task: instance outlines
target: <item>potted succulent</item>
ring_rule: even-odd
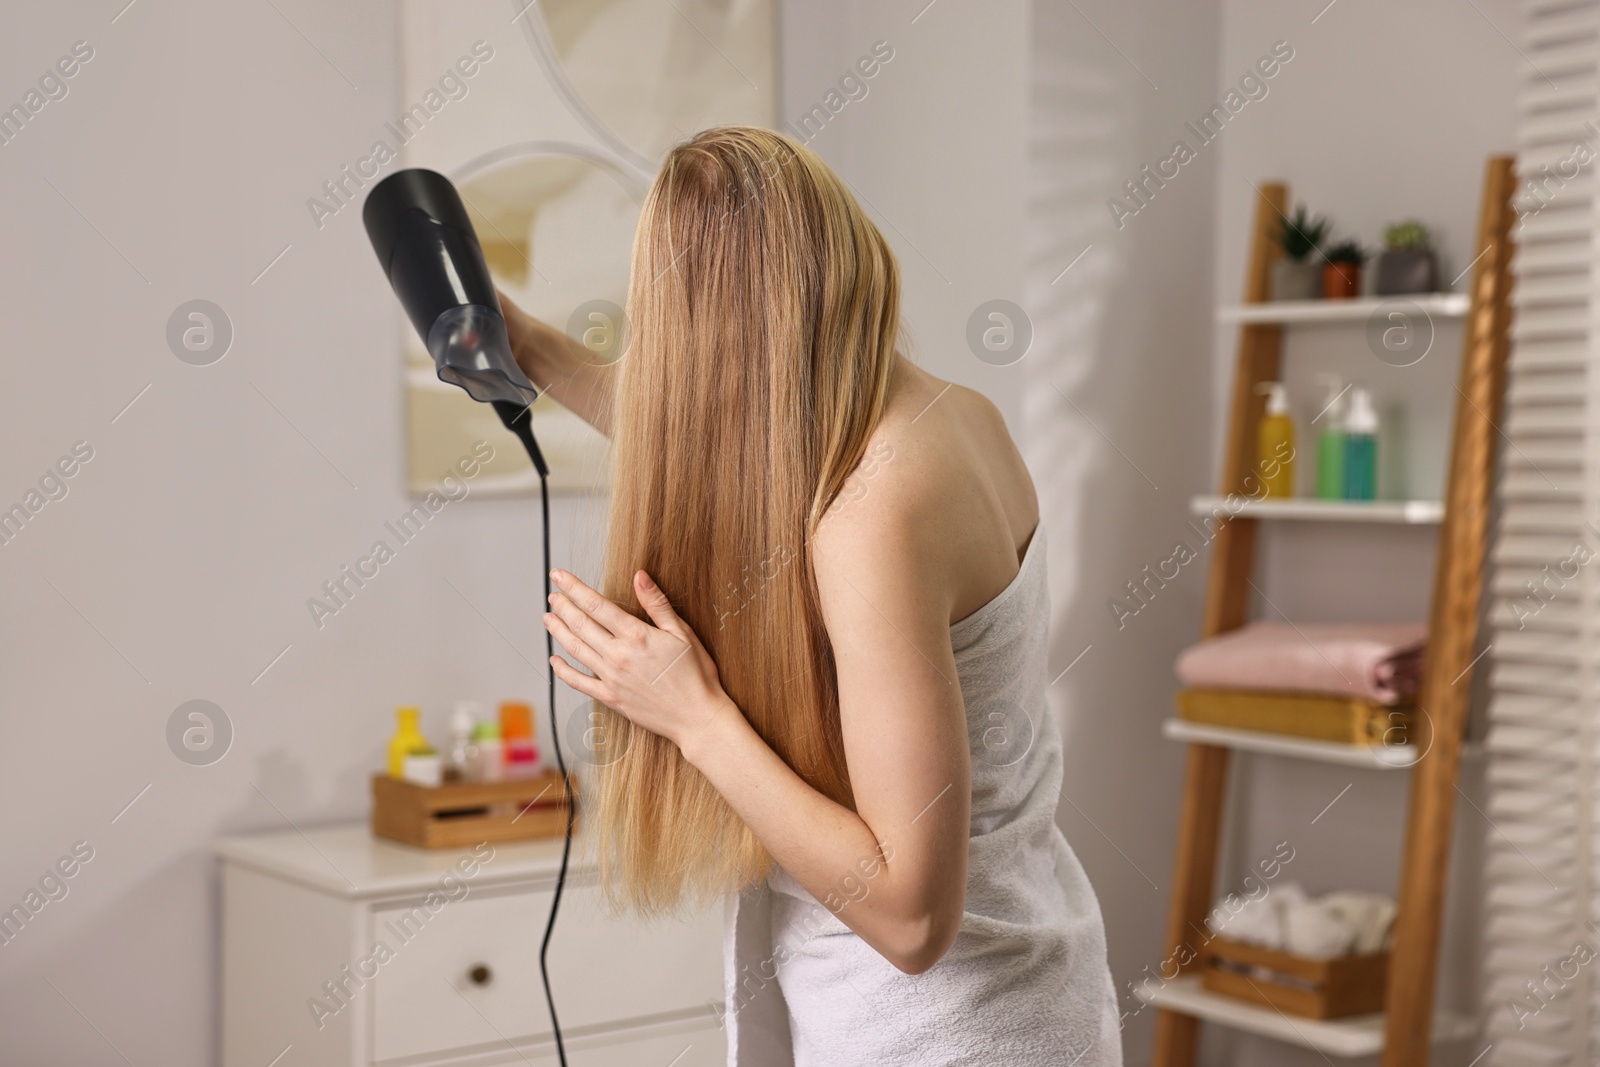
[[[1272,291],[1274,300],[1303,300],[1316,298],[1318,291],[1319,261],[1319,247],[1330,231],[1326,218],[1310,216],[1304,204],[1295,209],[1294,217],[1281,216],[1276,238],[1284,256],[1272,265]]]
[[[1322,296],[1328,299],[1350,299],[1360,295],[1361,270],[1367,256],[1366,250],[1355,239],[1346,239],[1335,244],[1324,252],[1326,261],[1322,269]]]
[[[1376,294],[1387,295],[1433,292],[1437,287],[1437,260],[1431,245],[1430,231],[1418,220],[1408,219],[1386,227],[1384,233],[1384,251],[1378,256],[1375,289]]]

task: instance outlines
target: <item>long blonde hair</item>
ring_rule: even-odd
[[[603,583],[605,595],[639,615],[631,578],[640,567],[652,576],[715,659],[723,687],[761,737],[810,785],[842,804],[854,806],[842,743],[832,649],[821,614],[809,546],[819,521],[861,459],[885,405],[898,331],[899,271],[889,246],[835,174],[811,150],[784,136],[757,128],[727,127],[707,130],[670,151],[643,207],[634,245],[628,301],[629,344],[620,365],[613,420],[616,464]],[[599,782],[592,795],[602,878],[611,898],[643,912],[659,912],[751,883],[769,872],[772,859],[739,817],[672,744],[599,706]]]

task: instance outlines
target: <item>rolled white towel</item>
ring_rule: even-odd
[[[1321,959],[1382,951],[1390,942],[1396,910],[1395,901],[1382,894],[1357,890],[1338,891],[1312,899],[1297,882],[1282,882],[1257,900],[1234,895],[1219,902],[1207,919],[1207,925],[1215,935],[1308,958]]]
[[[1281,948],[1283,941],[1280,916],[1271,896],[1256,899],[1244,899],[1236,910],[1230,911],[1226,902],[1220,903],[1208,919],[1208,925],[1214,934],[1231,940],[1253,944],[1269,948]]]
[[[1339,913],[1355,932],[1350,951],[1357,954],[1367,954],[1381,951],[1388,942],[1397,908],[1394,900],[1382,894],[1356,890],[1332,892],[1321,898],[1326,905]]]
[[[1356,935],[1356,929],[1341,912],[1328,904],[1324,898],[1283,904],[1284,949],[1295,955],[1313,959],[1325,959],[1349,954]]]
[[[1228,897],[1219,902],[1206,921],[1214,934],[1237,941],[1274,949],[1284,949],[1283,906],[1286,902],[1302,902],[1307,898],[1303,888],[1296,882],[1285,882],[1272,888],[1260,898],[1235,898],[1231,904]]]

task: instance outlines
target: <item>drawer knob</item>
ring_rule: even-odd
[[[473,983],[480,986],[488,985],[493,980],[493,973],[489,966],[482,963],[472,965],[468,972],[468,976]]]

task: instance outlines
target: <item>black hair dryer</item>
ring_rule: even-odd
[[[434,361],[439,379],[465,389],[475,400],[492,404],[507,427],[522,440],[541,476],[548,472],[531,434],[529,409],[539,394],[513,357],[498,299],[480,244],[457,190],[446,177],[428,169],[412,168],[396,172],[375,186],[368,195],[362,211],[365,228],[391,285]]]

